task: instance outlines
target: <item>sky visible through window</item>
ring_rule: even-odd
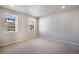
[[[14,19],[12,20],[16,19],[16,16],[12,14],[8,13],[5,13],[4,16],[5,18]]]

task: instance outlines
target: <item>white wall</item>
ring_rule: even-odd
[[[56,13],[56,14],[41,18],[40,17],[39,24],[39,33],[40,37],[46,37],[58,40],[60,40],[68,42],[79,43],[79,9],[78,8],[76,9],[70,10],[58,13]]]
[[[2,8],[0,8],[0,44],[4,44],[12,42],[18,40],[27,40],[31,39],[36,38],[37,34],[37,19],[35,18],[31,17],[34,19],[35,19],[36,25],[35,23],[36,29],[36,31],[28,31],[28,18],[32,16],[28,16],[24,14],[17,12],[6,9]],[[3,15],[5,14],[3,13],[11,13],[18,16],[18,32],[6,33],[4,32],[6,31],[5,28],[5,20]]]

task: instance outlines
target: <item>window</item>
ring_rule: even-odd
[[[17,24],[18,26],[17,16],[9,13],[6,13],[4,14],[5,18],[6,30],[8,32],[16,32],[18,28]]]
[[[7,27],[6,26],[7,30],[8,31],[15,31],[15,19],[5,18],[5,20]]]
[[[29,18],[28,23],[29,32],[30,31],[35,31],[35,19],[31,18]]]

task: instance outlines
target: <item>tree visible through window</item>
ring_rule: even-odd
[[[34,31],[35,29],[35,19],[29,18],[28,23],[29,29],[30,31]]]

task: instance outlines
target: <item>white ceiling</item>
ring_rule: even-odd
[[[55,13],[64,11],[72,9],[77,8],[79,7],[78,5],[66,5],[66,8],[64,9],[62,9],[62,5],[15,5],[12,7],[9,5],[4,5],[1,7],[7,8],[11,10],[12,10],[24,13],[28,15],[30,15],[36,17],[43,17],[48,15],[55,14]]]

